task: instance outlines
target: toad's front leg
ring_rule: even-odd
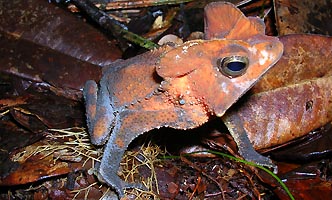
[[[277,172],[277,166],[273,163],[271,159],[262,155],[255,151],[254,147],[253,146],[248,137],[247,133],[244,128],[242,120],[239,118],[236,112],[232,112],[230,111],[223,116],[222,119],[237,144],[239,152],[240,155],[246,160],[252,162],[259,165],[273,168],[275,173]]]

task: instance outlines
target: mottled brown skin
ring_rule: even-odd
[[[130,143],[138,136],[152,129],[163,127],[169,127],[177,129],[189,129],[197,127],[205,123],[212,117],[221,117],[231,105],[239,99],[269,68],[275,64],[282,55],[283,47],[277,38],[265,36],[262,30],[262,23],[245,18],[243,14],[231,4],[225,3],[212,4],[225,10],[223,14],[228,15],[227,11],[249,24],[247,27],[251,27],[254,31],[250,38],[246,32],[247,37],[243,40],[234,35],[223,39],[196,40],[187,42],[182,45],[174,47],[162,47],[158,49],[127,60],[121,60],[104,69],[99,88],[94,81],[88,81],[84,89],[84,96],[86,101],[87,119],[91,141],[95,144],[99,145],[103,144],[108,140],[98,172],[98,177],[116,190],[119,196],[123,196],[123,189],[139,185],[130,184],[120,179],[117,174],[120,162],[125,151]],[[231,78],[220,72],[220,59],[235,55],[249,58],[249,66],[244,74],[235,78]],[[261,156],[254,151],[258,163],[271,164],[270,160]],[[243,26],[235,24],[229,29],[238,29]]]

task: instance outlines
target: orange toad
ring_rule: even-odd
[[[181,45],[172,47],[165,46],[130,59],[117,61],[103,70],[103,76],[98,87],[94,81],[88,81],[84,89],[84,94],[86,105],[88,127],[92,142],[97,145],[101,145],[107,142],[98,172],[98,177],[116,190],[119,196],[123,196],[123,189],[136,186],[122,180],[117,174],[122,157],[129,144],[138,136],[152,129],[163,127],[169,127],[177,129],[189,129],[197,127],[205,123],[213,117],[222,117],[229,107],[233,104],[261,78],[267,70],[275,64],[281,56],[283,51],[283,45],[277,38],[264,35],[264,24],[259,18],[247,18],[231,3],[209,3],[204,12],[209,13],[206,17],[205,40],[188,41]],[[240,152],[245,158],[254,159],[255,162],[272,166],[270,160],[256,153],[252,147],[248,155],[242,147]],[[234,133],[238,145],[243,145],[242,140]],[[216,27],[209,24],[216,24],[215,19],[225,19],[218,22],[220,26]],[[215,14],[220,16],[214,18]]]

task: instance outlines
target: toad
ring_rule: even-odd
[[[198,127],[215,117],[222,117],[230,106],[231,106],[259,80],[281,57],[283,50],[283,45],[277,38],[264,35],[265,24],[258,18],[245,17],[240,10],[230,3],[219,2],[209,4],[205,9],[205,39],[188,41],[180,45],[167,45],[127,60],[119,60],[103,69],[103,75],[98,86],[95,81],[88,81],[84,88],[88,129],[93,144],[102,145],[107,142],[98,171],[98,178],[116,190],[121,198],[124,194],[124,189],[139,186],[136,184],[128,183],[121,179],[117,174],[122,157],[128,146],[136,137],[150,130],[162,127],[168,127],[176,129],[190,129]],[[235,139],[244,158],[263,165],[272,166],[272,162],[267,158],[260,155],[252,147],[247,137],[243,134],[237,135],[236,131],[232,131],[232,135]]]

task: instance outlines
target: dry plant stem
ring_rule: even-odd
[[[155,6],[166,5],[172,5],[190,2],[195,1],[193,0],[155,0],[129,1],[124,1],[120,0],[122,1],[115,1],[104,4],[99,3],[95,4],[97,6],[95,7],[101,8],[105,10],[110,10],[129,9],[138,8]],[[253,0],[244,0],[236,4],[236,6],[242,6],[252,1]]]
[[[160,153],[160,151],[159,147],[156,146],[155,148],[151,146],[150,147],[150,142],[147,147],[145,149],[141,149],[143,153],[140,153],[141,157],[142,155],[146,161],[145,164],[150,170],[151,168],[151,175],[150,179],[155,181],[155,183],[157,194],[161,193],[159,191],[158,181],[156,173],[154,166],[154,163],[159,161],[159,159],[157,159],[157,157]],[[136,156],[135,158],[138,160],[140,159]],[[152,184],[151,187],[152,189]]]
[[[85,161],[83,162],[83,166],[91,159],[93,163],[96,161],[100,162],[100,156],[101,152],[94,148],[89,139],[88,140],[88,135],[83,128],[74,127],[69,129],[48,129],[51,131],[57,132],[57,134],[50,134],[46,136],[48,139],[47,144],[43,145],[37,147],[32,151],[23,152],[23,154],[18,154],[18,158],[16,160],[20,159],[19,157],[24,157],[28,158],[35,155],[40,154],[43,156],[39,159],[42,159],[51,155],[57,154],[59,155],[54,157],[54,162],[59,159],[61,159],[61,156],[65,157],[70,157],[73,159],[81,158],[85,158]],[[59,142],[59,139],[67,139],[71,141]],[[70,131],[71,129],[77,131]]]
[[[190,196],[189,200],[192,200],[194,197],[195,193],[198,189],[198,188],[201,183],[201,177],[200,175],[197,179],[197,183],[191,195]]]
[[[147,168],[151,170],[151,176],[146,179],[148,180],[141,180],[142,184],[150,191],[146,191],[136,188],[133,190],[126,190],[125,194],[130,194],[134,195],[138,198],[143,198],[147,195],[154,196],[152,197],[157,198],[155,193],[159,194],[158,180],[154,166],[155,163],[160,161],[157,157],[161,154],[166,154],[160,150],[158,146],[151,146],[149,142],[146,147],[142,146],[139,152],[135,152],[127,151],[121,162],[121,170],[120,172],[126,181],[130,182],[133,181],[135,176],[138,172],[138,168],[142,166],[146,166]],[[156,188],[156,192],[153,192],[153,184]]]
[[[28,192],[29,191],[34,191],[39,189],[43,187],[43,185],[39,185],[35,187],[33,187],[32,184],[29,188],[24,190],[24,191]]]
[[[1,118],[8,113],[9,113],[10,110],[7,110],[1,113],[0,114],[0,118]]]
[[[136,196],[136,199],[147,199],[146,196],[146,195],[153,196],[155,200],[156,198],[157,200],[157,196],[152,192],[143,190],[138,188],[134,188],[134,190],[137,192],[126,191],[126,194],[130,194]]]
[[[37,154],[41,154],[42,156],[40,160],[53,154],[58,154],[60,155],[54,158],[55,163],[57,159],[61,159],[61,156],[65,155],[65,156],[69,155],[75,158],[81,156],[86,159],[83,163],[83,167],[90,158],[92,161],[92,168],[95,160],[96,161],[100,162],[100,159],[99,159],[101,152],[97,151],[91,143],[88,135],[84,128],[78,127],[72,127],[74,128],[62,129],[50,129],[48,130],[56,133],[45,136],[48,138],[47,144],[36,147],[33,151],[28,151],[24,150],[23,152],[17,153],[18,157],[14,159],[19,160],[19,157],[26,157],[26,159]],[[84,188],[76,190],[71,191],[71,193],[76,193],[73,198],[74,200],[81,192],[85,191],[84,199],[88,199],[89,193],[92,187],[99,183],[96,182]],[[31,187],[25,191],[35,190],[43,186],[41,184],[37,187]],[[99,186],[102,187],[103,185]]]
[[[86,187],[81,189],[69,191],[72,193],[76,193],[73,198],[73,200],[76,199],[77,196],[83,191],[85,191],[84,199],[88,199],[88,195],[90,191],[91,187],[92,187],[98,183],[97,182],[93,183]]]
[[[224,200],[225,198],[224,192],[222,187],[219,182],[205,172],[198,167],[193,163],[183,156],[181,155],[180,157],[182,161],[186,163],[192,167],[196,170],[198,171],[211,180],[218,186],[221,192],[222,198]]]
[[[237,7],[242,6],[252,1],[253,0],[244,0],[236,4]]]
[[[105,198],[108,193],[109,193],[110,189],[108,186],[107,189],[100,198],[101,200]]]
[[[138,8],[144,7],[157,6],[164,5],[168,5],[179,4],[194,1],[192,0],[143,0],[141,1],[115,1],[104,4],[96,4],[97,7],[103,8],[106,10],[127,9]]]
[[[156,44],[140,36],[128,31],[128,28],[123,24],[122,24],[111,17],[104,12],[100,10],[92,3],[88,0],[71,0],[72,3],[82,11],[84,12],[93,20],[103,28],[111,33],[117,38],[124,38],[131,42],[148,49],[153,49],[159,47]]]
[[[66,147],[74,151],[73,153],[76,153],[83,156],[93,160],[93,161],[97,161],[100,162],[100,158],[95,157],[100,154],[94,147],[91,143],[88,135],[84,128],[76,127],[72,127],[74,128],[66,129],[50,129],[50,131],[55,131],[63,134],[59,135],[50,135],[49,137],[54,138],[52,139],[60,138],[71,137],[75,137],[74,140],[65,142],[62,148],[66,148]],[[68,131],[71,129],[76,129],[81,130],[78,132]],[[61,146],[58,148],[61,149]],[[96,155],[94,156],[90,156],[92,155]]]
[[[249,181],[256,196],[256,198],[257,196],[259,200],[261,199],[261,197],[260,193],[254,183],[254,181],[253,181],[251,176],[253,175],[247,173],[247,171],[241,170],[242,173],[246,176]],[[253,167],[251,170],[255,170]],[[249,166],[248,166],[248,167],[252,168]]]
[[[135,159],[132,159],[139,153],[137,152],[127,152],[127,153],[122,160],[123,161],[119,164],[122,166],[121,174],[123,174],[124,178],[125,181],[130,182],[134,180],[134,175],[138,173],[137,171],[138,167],[142,165],[143,164],[138,164],[138,165],[135,163]]]

